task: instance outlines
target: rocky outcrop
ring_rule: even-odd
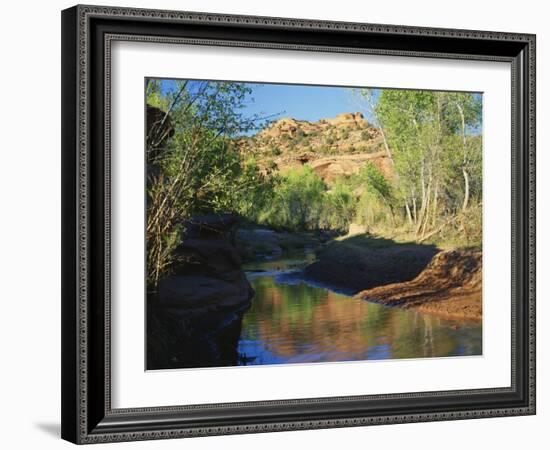
[[[236,221],[235,217],[228,215],[194,217],[185,224],[186,229],[185,237],[176,250],[176,262],[172,269],[172,274],[159,282],[157,293],[157,301],[160,306],[180,307],[188,309],[208,310],[234,306],[239,307],[248,305],[254,293],[241,267],[242,261],[237,250],[230,241],[231,230]]]
[[[370,161],[380,169],[387,178],[392,177],[392,168],[384,148],[382,136],[379,129],[371,125],[360,112],[339,114],[335,117],[312,122],[290,118],[285,118],[274,122],[254,136],[240,139],[237,143],[242,153],[254,155],[260,166],[266,171],[283,171],[304,165],[310,165],[329,184],[338,176],[356,174],[366,161]]]
[[[331,130],[336,131],[345,129],[350,130],[366,130],[371,129],[375,135],[376,133],[360,111],[353,113],[345,113],[339,114],[334,118],[321,119],[319,122],[312,122],[290,118],[286,118],[280,119],[274,122],[268,127],[258,133],[258,138],[279,138],[285,135],[290,137],[311,135],[320,132]]]
[[[370,162],[379,169],[382,174],[389,178],[392,173],[392,167],[385,151],[369,154],[345,155],[324,157],[312,160],[309,164],[314,171],[324,180],[330,183],[340,176],[357,175],[366,162]]]
[[[309,123],[305,121],[298,121],[294,119],[290,118],[285,118],[277,121],[267,128],[258,133],[258,137],[269,138],[279,138],[285,135],[291,137],[296,136],[299,130],[303,131],[303,129],[308,127]]]
[[[339,114],[334,118],[328,119],[324,119],[324,123],[325,122],[336,126],[345,127],[360,129],[364,129],[370,126],[367,121],[364,117],[362,113],[358,112],[353,113],[345,113]]]
[[[435,255],[429,264],[417,277],[410,281],[382,286],[360,292],[356,295],[363,299],[391,306],[397,306],[405,308],[415,308],[421,311],[457,319],[467,319],[480,321],[482,317],[482,252],[478,250],[460,249],[461,250],[444,251]]]

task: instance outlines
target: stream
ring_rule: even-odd
[[[482,353],[480,323],[444,319],[437,316],[418,312],[413,309],[393,308],[354,298],[348,294],[305,280],[301,269],[315,258],[311,251],[297,255],[287,256],[274,260],[251,263],[244,267],[248,278],[255,291],[251,307],[244,314],[237,346],[237,365],[252,365],[368,360],[478,355]]]

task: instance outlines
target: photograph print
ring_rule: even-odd
[[[482,354],[482,190],[483,98],[482,93],[366,87],[350,87],[181,79],[147,78],[145,82],[146,239],[146,370],[478,356]]]

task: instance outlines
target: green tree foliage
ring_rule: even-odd
[[[394,221],[393,212],[394,195],[392,185],[384,176],[376,166],[369,162],[367,162],[360,171],[356,182],[359,186],[360,196],[358,202],[356,214],[356,220],[369,228],[383,223],[393,225]]]
[[[447,225],[464,228],[464,218],[469,207],[474,211],[482,211],[478,206],[482,202],[481,167],[481,140],[479,133],[481,122],[481,96],[477,94],[403,90],[381,90],[373,109],[388,146],[389,153],[396,175],[394,180],[396,197],[402,205],[406,217],[420,240]],[[369,97],[372,104],[372,92]]]
[[[161,80],[149,79],[147,80],[146,91],[147,105],[153,106],[158,108],[164,111],[167,111],[170,105],[170,99],[166,96],[162,94],[161,85]]]
[[[347,232],[349,225],[355,218],[357,207],[357,198],[350,185],[345,178],[341,178],[335,182],[331,190],[327,192],[325,196],[324,207],[321,215],[320,228],[328,230],[334,230],[343,233]]]
[[[147,162],[148,168],[147,191],[147,271],[149,284],[154,286],[167,271],[174,260],[174,249],[179,245],[184,220],[194,214],[214,212],[232,212],[250,214],[254,207],[260,205],[259,192],[265,198],[266,184],[254,160],[244,161],[234,145],[235,137],[257,127],[258,117],[244,117],[242,110],[245,100],[250,93],[250,89],[241,83],[176,81],[168,87],[158,80],[148,80],[146,90],[147,104],[161,109],[174,127],[173,137],[160,149],[157,143],[162,132],[163,119],[147,130]]]
[[[385,201],[389,204],[392,200],[392,188],[390,183],[375,165],[369,162],[367,162],[362,168],[359,174],[360,181],[363,182],[366,189],[371,191],[375,194],[379,196],[381,200]]]
[[[311,168],[305,166],[298,169],[290,170],[280,177],[273,190],[273,198],[259,216],[261,222],[277,228],[284,228],[294,230],[304,230],[317,228],[322,210],[324,194],[326,190],[326,186],[320,178],[315,174]]]
[[[273,195],[258,216],[258,221],[265,225],[276,228],[297,231],[325,229],[346,232],[356,213],[357,200],[350,184],[343,178],[336,181],[331,188],[308,166],[303,166],[297,169],[293,169],[278,177],[274,184]]]

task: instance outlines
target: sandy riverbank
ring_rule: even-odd
[[[365,290],[356,295],[360,298],[391,306],[397,306],[405,308],[416,308],[420,311],[439,315],[449,318],[482,321],[482,251],[461,249],[440,252],[436,255],[425,269],[413,280],[400,283],[396,283]]]

